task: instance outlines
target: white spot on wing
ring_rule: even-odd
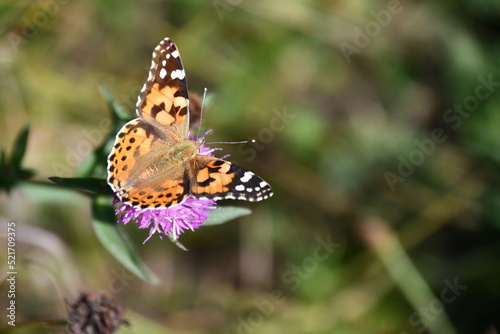
[[[244,175],[241,179],[240,178],[241,182],[245,183],[249,181],[252,177],[254,174],[254,173],[250,171],[246,171],[244,174]]]
[[[178,50],[174,50],[171,54],[174,58],[178,58],[179,57],[179,53]]]
[[[160,71],[159,75],[161,79],[164,79],[166,77],[167,73],[168,72],[164,69],[166,68],[162,68]]]
[[[176,70],[171,72],[171,78],[174,79],[178,78],[183,80],[185,75],[184,70],[178,69]]]
[[[264,188],[268,186],[267,182],[263,181],[261,181],[259,185],[261,188]]]
[[[235,186],[235,190],[238,191],[244,191],[245,189],[245,187],[244,186],[240,184],[240,185]]]

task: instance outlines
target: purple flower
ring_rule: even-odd
[[[207,214],[217,208],[215,200],[203,199],[198,199],[190,195],[183,203],[166,208],[162,208],[142,209],[133,207],[126,203],[122,203],[116,211],[117,215],[121,214],[118,220],[119,223],[127,224],[131,221],[135,221],[140,229],[145,229],[149,228],[149,236],[144,242],[148,241],[157,232],[161,240],[162,235],[166,235],[175,240],[187,229],[192,230],[201,226],[208,217]],[[208,132],[201,137],[189,136],[189,140],[198,140],[201,144],[199,154],[213,156],[213,152],[221,149],[215,148],[209,148],[204,145],[204,139]],[[119,198],[116,197],[113,204],[121,202]]]

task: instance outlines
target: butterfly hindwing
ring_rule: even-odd
[[[129,191],[124,192],[121,196],[122,201],[127,201],[130,205],[145,209],[166,208],[183,202],[189,195],[189,183],[190,181],[186,173],[182,176],[169,179],[153,179],[148,182],[145,182],[138,187],[131,188]]]
[[[272,189],[268,183],[254,173],[232,163],[214,157],[198,155],[191,161],[191,194],[197,198],[204,198],[217,200],[222,199],[233,199],[249,201],[259,201],[268,198],[272,196]]]

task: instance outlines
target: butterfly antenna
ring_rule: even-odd
[[[255,143],[256,141],[255,139],[251,139],[251,140],[240,141],[234,142],[210,142],[206,143],[207,145],[214,144],[234,144],[251,143]]]
[[[203,114],[204,104],[207,92],[207,88],[205,86],[202,101],[202,103],[200,113],[200,118],[198,132],[196,137],[199,138],[200,136],[200,134],[202,123]]]

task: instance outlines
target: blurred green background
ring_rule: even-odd
[[[230,160],[254,171],[272,184],[276,196],[261,203],[222,203],[252,208],[253,214],[232,222],[185,233],[179,240],[190,250],[183,252],[168,241],[154,238],[143,245],[147,232],[130,225],[124,227],[144,260],[162,281],[155,287],[130,274],[104,249],[93,232],[89,198],[76,192],[27,182],[1,195],[1,220],[17,222],[17,322],[66,318],[65,299],[73,299],[81,289],[105,292],[125,307],[132,326],[121,333],[495,333],[500,326],[500,152],[500,2],[495,0],[469,1],[288,1],[240,0],[152,1],[4,0],[0,6],[0,139],[4,148],[10,147],[20,129],[29,121],[31,132],[24,166],[36,170],[35,181],[47,183],[50,176],[73,177],[85,156],[109,134],[103,125],[111,114],[97,86],[104,83],[132,115],[139,90],[147,76],[153,49],[163,37],[171,37],[180,49],[190,90],[201,94],[207,86],[211,100],[204,113],[203,126],[214,130],[207,141],[233,141],[256,138],[255,145],[224,145],[224,154],[231,154]],[[18,333],[60,333],[63,327],[26,330]],[[0,304],[5,326],[6,284],[2,282]],[[0,266],[5,279],[6,253],[3,245]],[[5,245],[4,227],[1,242]]]

